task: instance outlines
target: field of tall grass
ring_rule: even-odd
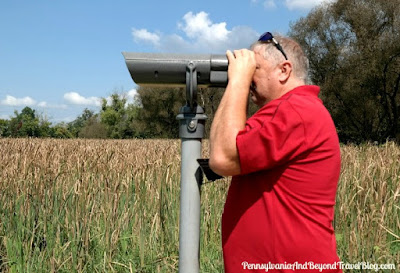
[[[43,139],[0,139],[0,272],[178,272],[180,149],[180,140],[65,140]],[[336,212],[334,223],[337,237],[338,253],[342,261],[350,263],[365,262],[382,264],[393,263],[400,269],[400,147],[392,143],[382,145],[342,146],[342,172],[338,190]],[[223,272],[223,266],[220,237],[220,219],[229,182],[228,178],[211,183],[205,182],[202,187],[201,252],[201,272]],[[207,143],[204,143],[204,157],[208,155]]]

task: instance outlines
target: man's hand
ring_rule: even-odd
[[[248,85],[250,87],[251,82],[256,68],[256,63],[255,56],[254,52],[246,49],[242,49],[240,50],[235,50],[233,54],[229,49],[226,53],[228,60],[229,64],[228,69],[228,77],[229,81],[234,81],[243,84],[244,86]]]
[[[227,51],[227,55],[229,63],[228,70],[228,84],[215,116],[211,127],[210,138],[210,158],[209,165],[214,172],[221,175],[228,176],[240,174],[240,160],[236,145],[236,139],[238,132],[244,129],[247,115],[247,104],[250,87],[256,67],[255,52],[245,49],[240,50],[235,50],[233,55],[232,51]]]

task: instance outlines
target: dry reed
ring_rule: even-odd
[[[179,140],[69,140],[39,139],[0,139],[0,272],[176,272],[178,268],[180,144]],[[338,189],[335,223],[339,255],[344,262],[368,261],[372,263],[395,263],[400,267],[400,169],[399,165],[400,148],[391,142],[381,146],[342,146],[342,174]],[[220,218],[229,181],[225,179],[212,183],[202,185],[201,272],[222,272],[223,267],[220,242]],[[207,143],[204,143],[204,156],[208,154]]]

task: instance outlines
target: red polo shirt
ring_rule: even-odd
[[[268,269],[268,272],[295,272],[288,267],[293,266],[301,272],[320,272],[319,266],[326,268],[321,272],[341,272],[339,268],[334,231],[332,225],[337,185],[340,171],[340,151],[337,133],[330,115],[318,97],[319,86],[300,86],[264,106],[246,122],[246,128],[237,135],[237,144],[242,174],[233,178],[229,190],[222,219],[222,238],[225,269],[225,273],[250,272],[267,272],[265,267],[286,268],[277,270]]]

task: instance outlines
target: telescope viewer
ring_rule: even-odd
[[[225,87],[227,84],[227,77],[228,61],[226,55],[197,54],[199,55],[182,54],[148,53],[138,53],[124,52],[125,61],[134,82],[139,85],[148,85],[155,86],[159,85],[166,86],[181,86],[186,84],[186,71],[189,63],[195,68],[197,75],[197,85],[204,87]]]

